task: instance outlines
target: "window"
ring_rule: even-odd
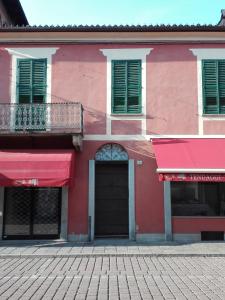
[[[141,102],[142,88],[141,81],[142,83],[141,72],[141,60],[112,60],[112,112],[116,114],[134,114],[142,112],[142,106]]]
[[[176,182],[172,182],[171,187],[172,215],[175,216],[225,216],[225,183],[206,183]]]
[[[17,103],[23,104],[34,103],[44,103],[46,99],[46,90],[47,86],[46,82],[47,78],[47,59],[18,59],[17,65],[18,69],[17,78]]]
[[[47,76],[47,59],[18,59],[17,64],[18,69],[17,76],[17,101],[18,105],[15,111],[15,123],[14,125],[16,130],[45,130],[47,114],[47,111],[44,103],[46,102],[46,92],[47,86],[46,82]]]
[[[202,60],[202,71],[203,91],[203,114],[225,114],[225,60],[214,60]]]

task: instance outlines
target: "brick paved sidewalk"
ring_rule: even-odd
[[[65,258],[60,257],[54,258],[34,257],[36,258],[0,258],[0,299],[21,300],[49,300],[51,299],[58,300],[149,300],[153,299],[158,300],[184,300],[225,299],[225,257],[219,257],[138,257],[132,256],[87,257],[83,256],[78,258],[69,257]]]
[[[209,242],[182,244],[172,243],[142,244],[125,240],[98,240],[93,243],[84,243],[80,244],[71,242],[55,241],[1,241],[0,244],[0,257],[28,256],[48,256],[55,257],[62,256],[66,257],[69,256],[73,257],[82,256],[98,256],[121,255],[119,256],[133,255],[144,256],[142,255],[155,256],[211,256],[209,255],[218,256],[225,256],[225,242]]]

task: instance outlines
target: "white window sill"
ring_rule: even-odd
[[[225,114],[205,114],[201,115],[203,119],[221,119],[225,120]]]

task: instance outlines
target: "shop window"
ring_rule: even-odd
[[[142,89],[141,82],[142,82],[141,75],[141,60],[113,60],[112,63],[112,112],[118,114],[134,114],[142,112],[141,97],[142,93]]]
[[[203,97],[203,114],[225,114],[225,60],[203,60],[202,65]]]
[[[225,183],[200,183],[178,182],[172,182],[171,187],[172,215],[175,216],[225,216]]]

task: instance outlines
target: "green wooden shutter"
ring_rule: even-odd
[[[17,85],[17,99],[18,103],[29,103],[31,102],[32,94],[32,75],[31,77],[32,71],[32,60],[30,59],[19,59],[18,62]]]
[[[141,61],[137,60],[136,62],[132,60],[127,62],[127,112],[130,113],[141,113],[141,91],[142,93],[141,86]]]
[[[46,96],[46,90],[47,84],[46,86],[47,74],[47,60],[45,59],[35,59],[34,61],[33,59],[32,74],[32,90],[33,97],[32,102],[35,103],[41,103],[45,102]]]
[[[207,60],[203,61],[203,89],[204,109],[204,113],[209,114],[219,113],[218,92],[218,82],[217,65],[217,61],[213,60]]]
[[[224,60],[220,60],[219,62],[218,60],[218,79],[219,95],[220,113],[223,114],[225,114],[225,62]]]
[[[126,88],[127,82],[127,74],[126,61],[112,61],[112,112],[115,113],[126,113],[127,111],[126,105],[127,97],[127,86]]]
[[[203,92],[204,110],[203,110],[205,114],[225,114],[225,60],[203,60]]]
[[[141,80],[141,60],[129,60],[127,61],[120,60],[116,61],[112,61],[112,113],[141,113]]]

